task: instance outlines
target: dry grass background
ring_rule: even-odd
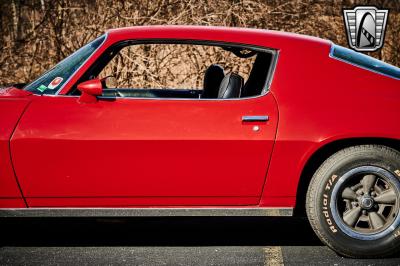
[[[212,64],[217,64],[222,65],[226,73],[233,72],[240,74],[243,78],[247,79],[256,56],[248,58],[239,58],[232,53],[215,46],[168,44],[147,44],[145,45],[134,45],[123,48],[103,70],[98,77],[103,78],[109,76],[115,76],[117,83],[117,88],[144,88],[161,89],[165,88],[182,89],[201,89],[203,86],[203,80],[204,74],[208,66]]]
[[[140,25],[168,24],[211,25],[273,29],[311,35],[331,40],[336,43],[347,46],[342,14],[342,8],[350,8],[360,4],[376,5],[378,7],[390,8],[389,18],[384,48],[370,55],[400,67],[400,0],[365,1],[345,0],[334,0],[330,1],[316,0],[291,1],[275,0],[189,0],[185,1],[175,0],[66,0],[0,0],[0,84],[30,81],[81,46],[110,28]]]

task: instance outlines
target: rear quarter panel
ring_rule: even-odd
[[[400,139],[399,107],[400,89],[400,81],[349,64],[330,57],[331,43],[309,43],[305,42],[292,46],[287,46],[280,51],[280,56],[271,90],[277,101],[280,115],[275,146],[260,206],[294,206],[297,187],[301,173],[307,161],[315,151],[329,143],[341,139],[374,137]]]

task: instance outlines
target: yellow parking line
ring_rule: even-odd
[[[264,251],[265,257],[264,266],[271,266],[284,265],[283,260],[282,252],[281,247],[277,246],[268,246],[263,249]]]

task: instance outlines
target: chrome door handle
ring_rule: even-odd
[[[242,121],[245,122],[264,122],[269,121],[269,116],[242,116]]]

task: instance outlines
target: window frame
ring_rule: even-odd
[[[243,100],[257,98],[265,96],[270,90],[275,73],[279,56],[279,50],[250,44],[237,43],[218,41],[205,40],[179,39],[157,38],[155,39],[133,39],[118,41],[108,46],[98,57],[92,64],[79,78],[71,87],[67,94],[64,96],[78,97],[80,96],[71,95],[79,83],[83,82],[81,79],[89,74],[87,73],[94,70],[93,69],[102,58],[111,50],[118,46],[122,46],[122,48],[133,45],[160,44],[171,44],[196,45],[226,47],[235,47],[247,49],[265,53],[270,53],[272,57],[271,63],[261,94],[254,96],[239,98],[230,98],[226,99],[218,98],[213,99],[211,98],[176,98],[170,97],[166,98],[154,97],[124,97],[102,96],[98,96],[98,99],[137,99],[160,100],[190,100],[194,101],[199,100],[201,101],[206,100],[210,101],[217,100]],[[112,60],[111,59],[107,64]]]

